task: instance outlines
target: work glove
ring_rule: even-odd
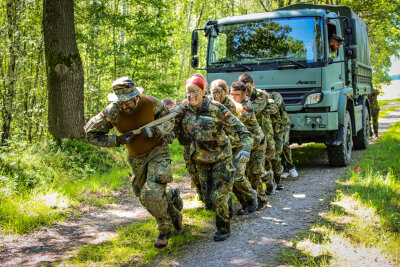
[[[249,161],[250,157],[250,153],[246,151],[242,150],[241,150],[236,157],[234,161],[238,164],[248,163],[247,162]]]
[[[150,138],[158,138],[162,136],[161,126],[157,126],[152,128],[150,127],[143,127],[141,130],[141,134],[143,137]]]
[[[122,134],[118,136],[117,135],[116,141],[117,139],[117,144],[120,145],[127,144],[131,143],[135,136],[134,134],[130,133],[124,133],[126,134]]]

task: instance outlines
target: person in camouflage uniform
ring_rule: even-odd
[[[188,105],[184,106],[180,116],[176,117],[175,131],[181,144],[190,145],[189,154],[191,159],[194,163],[200,181],[202,194],[211,201],[216,213],[216,223],[217,231],[214,236],[214,241],[222,241],[227,239],[230,234],[230,202],[233,183],[233,172],[235,170],[232,164],[232,147],[228,136],[233,133],[238,136],[242,145],[242,150],[234,160],[241,164],[248,162],[253,141],[245,126],[225,107],[221,104],[211,100],[204,96],[205,90],[205,85],[204,80],[198,77],[190,77],[185,83]]]
[[[252,135],[254,141],[249,162],[246,169],[246,174],[252,186],[257,192],[258,201],[259,205],[257,210],[264,208],[267,203],[267,196],[266,196],[261,177],[265,174],[265,153],[266,147],[265,136],[260,126],[257,121],[256,116],[251,101],[246,99],[247,89],[243,82],[234,82],[231,86],[231,95],[235,102],[240,103],[242,106],[241,116],[239,118]]]
[[[271,119],[271,115],[276,114],[279,110],[272,98],[268,97],[268,94],[262,90],[254,88],[254,84],[252,76],[246,73],[240,75],[238,81],[244,83],[246,87],[247,91],[247,98],[250,100],[256,115],[257,121],[261,128],[265,136],[266,147],[265,162],[265,168],[268,172],[261,178],[266,182],[267,186],[266,194],[275,194],[276,185],[273,179],[272,165],[271,162],[275,157],[275,149],[274,132]]]
[[[205,208],[210,210],[213,209],[212,204],[211,202],[206,199],[203,195],[201,191],[201,188],[199,178],[195,168],[194,162],[191,160],[190,155],[190,145],[183,145],[183,155],[185,162],[186,168],[191,178],[191,187],[196,189],[196,192],[199,199],[204,203],[205,203],[205,206],[200,208],[201,209],[205,207]],[[207,82],[204,76],[200,73],[195,73],[191,76],[200,78],[204,81],[205,87],[205,93],[207,89]]]
[[[369,103],[370,105],[371,115],[372,119],[373,131],[376,137],[380,136],[379,135],[378,133],[379,125],[378,119],[379,115],[380,107],[379,107],[377,98],[380,92],[377,89],[373,88],[372,88],[371,92],[368,96]],[[371,137],[372,135],[372,130],[371,132]]]
[[[257,195],[257,191],[253,190],[252,186],[246,178],[244,174],[245,174],[246,165],[242,166],[238,166],[235,161],[233,164],[236,169],[234,174],[234,178],[233,191],[236,196],[242,207],[243,208],[238,211],[238,215],[243,215],[254,212],[258,208]],[[224,80],[219,79],[213,81],[210,86],[211,99],[220,103],[224,105],[232,114],[238,118],[243,122],[240,118],[241,114],[241,105],[236,104],[229,96],[228,98],[229,92],[228,86]],[[232,148],[233,158],[236,158],[238,154],[242,150],[242,146],[239,139],[236,134],[229,135]]]
[[[277,190],[281,190],[284,188],[280,181],[281,179],[281,175],[284,169],[281,163],[281,156],[283,149],[285,134],[284,128],[288,124],[289,120],[288,114],[285,110],[284,102],[282,97],[278,92],[269,93],[269,97],[273,99],[275,104],[278,108],[278,112],[272,115],[271,116],[272,126],[273,124],[275,147],[275,158],[271,161],[272,165],[272,169],[274,172],[274,179],[277,185]]]
[[[167,183],[172,181],[171,161],[167,141],[173,140],[170,135],[174,125],[174,121],[166,121],[153,127],[141,127],[168,114],[168,109],[156,98],[148,95],[140,94],[136,88],[133,81],[127,77],[122,77],[113,82],[112,86],[114,93],[107,96],[112,103],[94,117],[85,125],[84,129],[87,135],[87,141],[92,144],[104,147],[116,147],[124,144],[128,151],[128,159],[133,171],[132,185],[134,192],[142,204],[156,220],[160,234],[155,241],[155,247],[160,248],[167,246],[171,233],[171,227],[174,226],[179,233],[183,233],[182,218],[180,211],[183,207],[178,188],[170,188],[167,193]],[[107,134],[114,126],[122,135]],[[134,135],[128,131],[141,128],[141,134]]]

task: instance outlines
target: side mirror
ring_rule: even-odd
[[[349,47],[345,49],[345,56],[349,59],[356,59],[357,57],[357,48],[355,47]]]
[[[197,57],[192,57],[191,62],[192,69],[193,68],[197,68],[199,65],[199,58]]]
[[[199,38],[198,37],[198,33],[196,30],[192,32],[191,50],[191,54],[192,56],[197,55],[198,51]]]
[[[355,45],[357,44],[356,35],[356,24],[355,19],[350,18],[346,18],[343,23],[344,29],[344,35],[345,43],[349,45]]]

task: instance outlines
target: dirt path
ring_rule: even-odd
[[[187,246],[177,258],[172,260],[174,264],[184,266],[216,266],[239,265],[265,266],[278,264],[274,258],[279,250],[280,245],[284,245],[299,232],[308,228],[319,211],[323,198],[334,193],[336,180],[345,172],[347,168],[330,168],[325,154],[317,159],[311,159],[310,164],[299,170],[300,177],[296,179],[287,179],[282,182],[286,188],[270,198],[270,205],[267,209],[242,218],[234,217],[233,221],[232,234],[228,241],[217,243],[212,241],[212,236],[206,241]],[[117,227],[123,227],[135,221],[142,220],[149,215],[136,198],[132,197],[130,191],[126,191],[117,196],[118,201],[101,208],[86,208],[80,217],[64,222],[60,222],[48,227],[43,227],[39,230],[24,236],[12,235],[0,235],[0,266],[36,266],[55,261],[73,255],[83,245],[91,243],[100,243],[111,237],[115,236]],[[395,122],[400,120],[400,111],[393,112],[386,118],[381,120],[380,128],[383,130]],[[187,178],[175,184],[181,189],[184,200],[195,193],[191,188]],[[353,162],[357,160],[363,152],[354,150]]]

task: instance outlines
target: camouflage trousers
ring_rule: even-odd
[[[228,202],[229,198],[229,194],[232,190],[233,184],[233,175],[234,169],[232,165],[232,158],[230,157],[221,161],[213,163],[207,163],[195,162],[196,168],[201,186],[202,195],[206,198],[206,206],[207,202],[211,203],[216,212],[216,222],[217,232],[222,233],[230,232],[230,227],[229,206]]]
[[[275,155],[274,159],[271,160],[272,168],[274,175],[275,180],[278,182],[280,181],[280,175],[282,174],[283,168],[281,162],[281,155],[283,150],[284,138],[284,132],[282,131],[277,131],[274,136],[275,146]]]
[[[378,132],[379,124],[378,120],[380,108],[376,102],[376,104],[372,103],[371,108],[371,115],[372,121],[373,131],[376,136],[378,136]]]
[[[245,208],[255,202],[255,201],[257,197],[257,191],[253,190],[252,186],[245,176],[245,171],[246,167],[244,163],[243,165],[245,166],[236,166],[236,164],[234,164],[235,169],[234,176],[233,192],[237,198],[243,208]],[[234,160],[240,151],[240,149],[234,149],[233,152],[233,158]]]
[[[263,182],[261,179],[262,176],[265,175],[265,151],[267,145],[265,141],[264,143],[257,146],[252,149],[250,157],[246,170],[246,175],[248,178],[253,189],[256,190],[257,194],[258,203],[263,203],[267,202],[267,197],[263,186]]]
[[[289,141],[290,127],[290,126],[284,128],[284,141],[283,150],[281,155],[282,165],[285,171],[286,170],[290,170],[296,167],[294,165],[293,163],[290,145]]]
[[[133,173],[132,180],[132,184],[135,195],[138,196],[140,201],[150,214],[156,219],[160,233],[167,234],[171,232],[172,223],[178,220],[181,216],[179,211],[173,204],[172,199],[172,194],[169,189],[167,193],[167,183],[172,182],[171,159],[169,153],[169,148],[167,144],[164,143],[156,147],[144,158],[133,158],[129,156],[128,160],[132,168]]]
[[[200,200],[204,202],[205,202],[204,196],[203,196],[201,192],[201,188],[199,179],[194,162],[193,161],[190,157],[190,146],[184,146],[183,152],[183,156],[185,161],[186,168],[190,176],[191,180],[191,187],[196,189],[196,193],[198,194]]]

